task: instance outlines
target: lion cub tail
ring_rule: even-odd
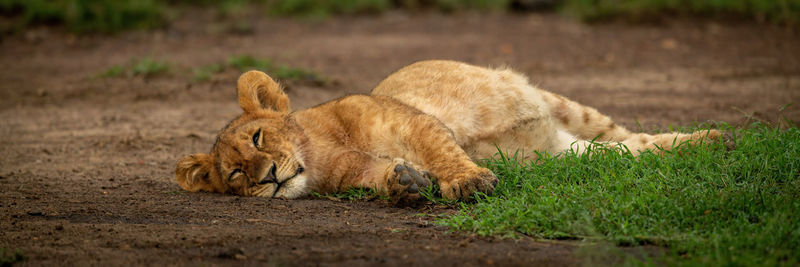
[[[545,91],[541,91],[545,102],[549,105],[551,115],[558,124],[559,128],[576,137],[580,140],[593,140],[609,144],[619,143],[624,145],[635,154],[647,149],[671,149],[675,146],[687,142],[693,144],[704,141],[714,141],[719,139],[723,134],[717,130],[703,130],[692,133],[681,133],[675,132],[658,134],[634,133],[617,124],[607,116],[593,108],[585,106],[559,95]]]

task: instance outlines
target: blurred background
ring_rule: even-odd
[[[391,72],[419,60],[450,59],[488,67],[508,66],[529,77],[532,84],[596,108],[632,130],[653,132],[700,124],[708,127],[724,121],[739,126],[761,121],[782,127],[800,122],[800,35],[800,0],[288,0],[171,0],[0,0],[0,194],[3,200],[0,209],[0,248],[16,249],[36,263],[148,263],[156,265],[263,257],[286,251],[285,242],[300,244],[286,257],[311,262],[371,259],[406,259],[408,250],[426,252],[433,246],[442,262],[465,262],[489,253],[507,254],[505,265],[569,264],[573,258],[557,245],[539,245],[511,240],[468,245],[459,237],[440,235],[443,230],[421,223],[416,210],[388,209],[372,202],[357,202],[352,210],[334,202],[263,200],[206,194],[184,194],[173,180],[175,162],[184,155],[209,151],[219,129],[241,112],[236,102],[235,81],[244,70],[263,70],[284,84],[296,110],[349,94],[367,93]],[[292,223],[294,231],[285,232],[285,223],[244,219],[255,217]],[[394,234],[409,221],[416,230]],[[253,230],[254,221],[268,226]],[[258,237],[241,233],[259,230]],[[385,246],[373,246],[367,241],[382,242]]]
[[[429,11],[445,13],[453,13],[467,11],[496,12],[529,12],[533,11],[556,12],[569,15],[584,21],[598,21],[621,18],[640,22],[655,21],[664,16],[710,16],[720,18],[732,18],[789,25],[795,24],[800,14],[800,1],[794,0],[344,0],[340,1],[326,0],[177,0],[166,1],[145,0],[3,0],[0,4],[0,11],[12,18],[6,22],[4,31],[13,31],[23,27],[39,24],[63,25],[72,32],[116,32],[129,29],[149,29],[165,27],[182,11],[188,8],[202,8],[215,9],[218,17],[237,17],[247,13],[277,16],[297,16],[321,18],[333,15],[377,15],[398,10],[417,12]],[[238,28],[245,31],[253,26],[241,21]]]
[[[349,94],[367,93],[391,72],[417,61],[431,59],[450,59],[488,67],[508,66],[530,77],[530,83],[598,109],[626,127],[640,131],[664,131],[674,127],[720,122],[742,125],[757,121],[782,124],[800,121],[800,110],[795,103],[800,97],[800,39],[797,28],[800,18],[800,0],[341,0],[171,0],[0,0],[0,66],[0,109],[4,118],[2,134],[13,137],[6,145],[21,141],[39,142],[42,133],[64,138],[70,146],[85,147],[100,144],[114,144],[140,149],[143,143],[158,148],[164,165],[171,165],[175,156],[209,149],[217,130],[240,113],[235,96],[235,82],[239,74],[250,69],[261,69],[284,84],[296,110]],[[23,150],[4,149],[5,158],[28,162],[38,159]],[[37,151],[44,143],[27,148]]]
[[[119,98],[120,103],[155,98],[165,100],[182,97],[176,92],[194,92],[192,100],[228,95],[237,74],[247,69],[263,69],[292,88],[297,108],[305,107],[351,92],[367,92],[383,77],[403,66],[423,59],[453,59],[484,66],[510,66],[529,76],[535,84],[593,106],[620,118],[627,127],[636,124],[651,130],[670,123],[681,124],[710,120],[739,121],[743,116],[776,121],[772,113],[798,96],[780,88],[796,87],[789,76],[797,75],[796,28],[800,14],[800,0],[321,0],[171,0],[0,0],[3,60],[9,68],[2,75],[4,100],[15,103],[54,103],[66,100]],[[797,121],[797,112],[791,109],[783,113]],[[47,74],[52,78],[44,80],[25,76]],[[766,95],[755,91],[772,88]]]

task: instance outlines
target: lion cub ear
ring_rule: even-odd
[[[265,109],[281,112],[289,112],[290,106],[289,99],[279,84],[266,74],[260,71],[252,70],[241,75],[237,82],[238,100],[240,105],[245,113],[250,113]]]
[[[215,188],[212,182],[212,178],[216,175],[213,171],[213,158],[208,154],[193,154],[188,156],[187,156],[178,161],[175,172],[177,181],[180,187],[187,191],[194,192],[200,191],[215,192]]]

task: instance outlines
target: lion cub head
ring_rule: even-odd
[[[236,194],[246,196],[280,197],[291,198],[302,196],[306,193],[306,178],[303,174],[303,163],[298,151],[302,132],[290,115],[289,99],[280,86],[267,75],[259,71],[249,71],[239,78],[237,86],[239,103],[244,112],[221,131],[210,153],[189,155],[180,160],[176,167],[176,177],[179,185],[185,190],[194,192],[200,191]]]

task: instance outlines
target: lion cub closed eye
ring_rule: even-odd
[[[690,133],[670,133],[654,135],[630,132],[593,108],[584,106],[556,94],[533,87],[525,77],[508,69],[489,69],[451,61],[422,61],[400,69],[381,82],[369,95],[353,95],[334,100],[312,108],[291,112],[289,99],[279,84],[263,72],[251,71],[240,76],[237,86],[238,101],[244,112],[222,129],[210,153],[189,155],[179,161],[175,170],[178,183],[185,190],[236,194],[246,196],[290,198],[302,197],[313,191],[323,193],[343,191],[353,187],[373,188],[395,200],[413,200],[419,198],[420,189],[436,181],[444,198],[464,200],[477,192],[491,194],[498,179],[490,170],[476,165],[473,160],[490,157],[499,149],[504,152],[523,151],[528,157],[519,160],[535,159],[535,150],[555,154],[571,148],[581,154],[593,139],[613,145],[621,142],[634,153],[658,147],[669,149],[673,144],[690,143],[717,139],[721,134],[715,130]]]

